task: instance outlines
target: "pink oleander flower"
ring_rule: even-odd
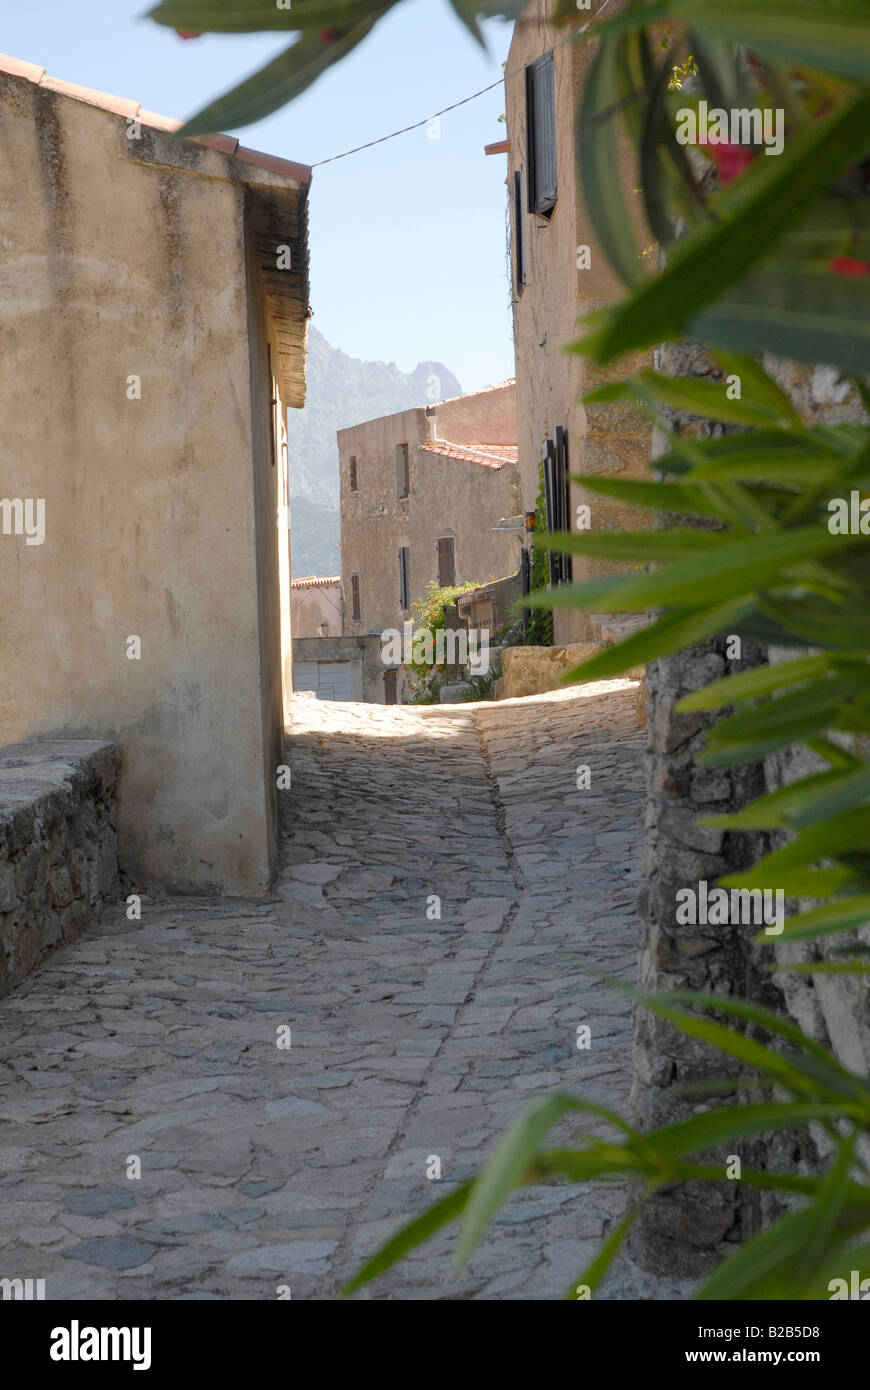
[[[754,158],[755,150],[750,146],[723,141],[710,140],[706,145],[706,151],[717,167],[720,183],[726,185],[742,175]]]
[[[847,256],[841,256],[829,261],[829,269],[832,273],[859,278],[870,276],[870,262]]]

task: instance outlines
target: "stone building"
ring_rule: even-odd
[[[340,459],[342,580],[345,597],[345,633],[354,635],[401,628],[431,580],[447,585],[486,581],[515,573],[521,560],[516,531],[493,529],[521,511],[518,474],[513,380],[483,391],[377,419],[337,432]]]
[[[340,576],[308,576],[291,580],[291,630],[294,638],[323,638],[342,635],[343,619],[343,595]]]
[[[597,244],[584,203],[577,170],[576,111],[594,49],[589,41],[566,42],[570,29],[552,22],[555,0],[532,0],[515,26],[506,67],[505,94],[508,139],[487,147],[488,154],[507,153],[519,470],[525,509],[532,510],[541,487],[545,486],[548,530],[577,529],[579,506],[590,506],[590,527],[604,531],[639,525],[638,513],[587,492],[569,480],[569,473],[598,472],[622,476],[648,476],[652,432],[645,418],[625,404],[582,405],[581,396],[622,373],[598,368],[565,348],[578,338],[578,319],[600,305],[623,296],[623,287]],[[554,639],[557,644],[601,639],[599,625],[578,610],[555,610]],[[603,574],[615,567],[586,557],[551,557],[551,583]],[[641,202],[626,148],[621,165],[627,201],[641,224]],[[653,366],[651,354],[638,359],[636,367]]]
[[[121,865],[139,882],[244,894],[265,889],[273,874],[276,825],[276,768],[282,757],[283,691],[290,686],[290,585],[285,407],[302,407],[307,323],[307,167],[249,149],[227,136],[177,141],[177,123],[123,99],[50,78],[41,67],[0,57],[0,376],[0,491],[14,517],[35,522],[0,535],[0,580],[5,626],[0,681],[3,741],[64,738],[113,741],[121,750],[119,833]]]

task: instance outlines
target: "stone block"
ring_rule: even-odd
[[[528,696],[563,688],[563,677],[572,669],[597,654],[603,647],[597,643],[572,643],[567,645],[547,647],[521,646],[505,649],[502,656],[502,675],[493,688],[496,698],[506,699]],[[629,674],[637,679],[642,673],[642,667]]]

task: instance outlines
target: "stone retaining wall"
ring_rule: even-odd
[[[73,939],[97,920],[107,899],[119,890],[116,825],[120,753],[114,744],[91,740],[32,740],[0,748],[0,998],[16,988],[51,948]]]

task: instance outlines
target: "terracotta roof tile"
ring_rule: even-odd
[[[44,74],[41,80],[31,79],[45,89],[59,93],[123,116],[138,116],[141,108],[139,102],[115,96],[79,85],[54,78]]]
[[[495,469],[518,464],[518,449],[516,445],[469,443],[456,443],[440,440],[433,440],[420,444],[422,450],[455,460],[469,462]]]
[[[45,68],[5,55],[0,54],[0,69],[14,76],[18,76],[39,84],[45,75]]]
[[[203,136],[198,137],[198,143],[208,146],[228,155],[236,155],[239,148],[239,142],[237,138],[222,134]]]
[[[340,584],[341,580],[340,576],[327,577],[311,576],[291,580],[291,588],[302,588],[325,587]]]
[[[44,88],[125,117],[138,117],[144,124],[173,134],[180,129],[184,122],[143,109],[137,101],[116,96],[48,76],[44,68],[0,53],[0,71],[14,77],[22,78]],[[207,146],[227,155],[303,183],[310,182],[311,170],[309,166],[266,153],[240,146],[238,140],[233,137],[217,133],[213,135],[191,137],[192,142]]]
[[[182,126],[183,122],[175,118],[169,117],[141,108],[139,114],[140,120],[148,126],[170,132],[175,132]]]

